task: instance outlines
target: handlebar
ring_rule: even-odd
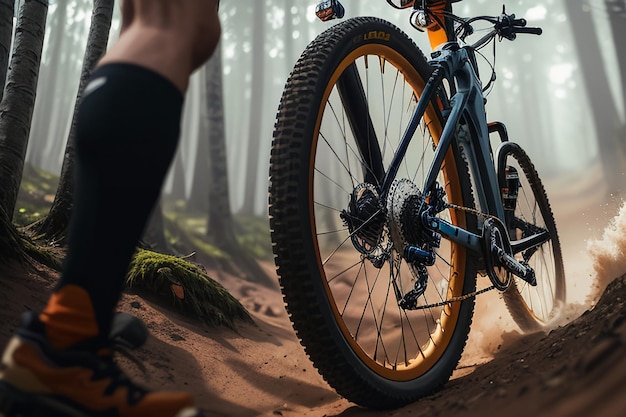
[[[541,35],[543,32],[542,28],[536,27],[528,27],[526,28],[519,28],[515,29],[516,34],[517,33],[528,34]]]
[[[444,12],[446,17],[455,21],[460,24],[455,34],[463,40],[474,32],[471,24],[477,21],[485,21],[493,24],[493,30],[478,41],[473,46],[477,48],[485,44],[497,36],[511,40],[515,40],[518,34],[527,34],[542,35],[542,29],[537,27],[526,27],[527,22],[524,18],[516,19],[514,14],[507,14],[503,5],[502,15],[496,17],[488,16],[479,16],[465,19],[454,15],[450,12]],[[413,7],[417,19],[411,18],[411,23],[417,30],[425,30],[431,21],[430,16],[432,14],[425,2],[418,2],[407,0],[402,0],[399,7],[392,0],[386,0],[389,4],[397,8],[403,8]],[[339,0],[321,0],[316,7],[316,15],[320,20],[325,21],[343,17],[345,13],[345,9]]]
[[[535,27],[526,27],[527,23],[526,19],[516,19],[514,14],[507,15],[503,9],[503,13],[494,24],[494,29],[497,35],[510,40],[514,40],[518,34],[530,34],[541,35],[543,31],[541,28]]]

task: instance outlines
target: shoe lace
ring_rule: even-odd
[[[99,357],[99,363],[92,378],[94,380],[103,380],[107,379],[111,381],[105,390],[104,395],[111,395],[120,388],[125,387],[127,390],[127,400],[130,405],[134,405],[141,401],[148,391],[135,383],[120,369],[114,359],[113,354]],[[124,351],[123,355],[128,358],[139,367],[145,375],[147,372],[145,366],[139,362],[139,360],[128,353]],[[122,352],[117,347],[115,352]]]

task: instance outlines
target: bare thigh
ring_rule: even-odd
[[[214,51],[220,36],[220,24],[217,12],[218,0],[124,0],[122,7],[123,20],[122,31],[119,39],[102,60],[101,64],[117,62],[133,63],[154,70],[172,81],[182,91],[186,90],[190,74],[207,60]]]

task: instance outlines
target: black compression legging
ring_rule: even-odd
[[[79,109],[76,142],[77,161],[75,199],[68,240],[68,254],[57,290],[70,283],[85,289],[91,298],[101,335],[108,335],[113,311],[121,293],[128,266],[151,211],[160,194],[163,181],[177,146],[183,100],[181,92],[168,80],[145,68],[127,64],[114,64],[101,67],[92,76]]]

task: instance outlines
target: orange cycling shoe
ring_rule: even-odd
[[[4,352],[0,369],[0,417],[154,417],[202,417],[200,411],[194,407],[192,397],[185,393],[151,392],[133,383],[118,367],[113,359],[112,349],[100,350],[98,354],[78,349],[55,350],[45,338],[45,325],[32,313],[25,313],[20,326]]]

